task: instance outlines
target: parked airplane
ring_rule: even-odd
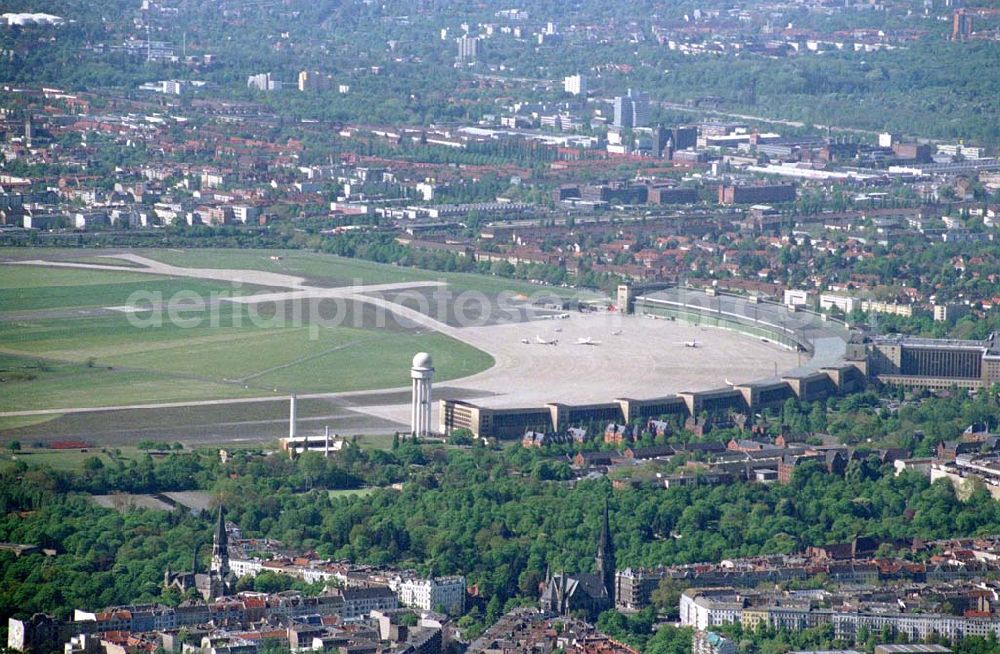
[[[545,339],[539,335],[536,335],[535,339],[538,344],[547,345],[558,345],[558,340],[553,339],[549,340]]]
[[[698,348],[701,346],[700,345],[696,339],[692,339],[691,341],[685,341],[678,344],[683,344],[685,347],[690,348]]]
[[[576,342],[582,345],[593,345],[595,346],[601,343],[598,341],[593,341],[592,337],[586,336],[588,337],[579,337]]]
[[[530,340],[526,338],[522,338],[521,341],[522,344],[530,344]]]
[[[622,330],[615,330],[611,332],[613,333],[611,334],[617,336],[622,334]]]

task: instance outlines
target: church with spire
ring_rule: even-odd
[[[211,565],[208,573],[198,573],[198,554],[199,546],[195,545],[194,549],[192,570],[188,572],[174,572],[168,568],[164,575],[164,585],[168,588],[174,587],[184,593],[193,587],[207,601],[230,595],[235,588],[236,580],[229,567],[229,552],[228,535],[225,525],[225,508],[220,505],[214,532]]]
[[[540,607],[544,612],[567,616],[575,614],[583,614],[589,619],[595,619],[602,612],[615,606],[615,572],[616,564],[613,541],[610,533],[608,504],[606,500],[604,509],[602,525],[598,541],[594,573],[581,573],[570,575],[563,572],[553,575],[547,572],[540,600]]]

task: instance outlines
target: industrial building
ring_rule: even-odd
[[[751,204],[793,202],[796,198],[796,188],[794,184],[781,184],[777,185],[742,186],[738,185],[720,185],[718,195],[718,203],[723,204]]]

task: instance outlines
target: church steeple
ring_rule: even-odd
[[[611,607],[615,607],[615,576],[616,564],[613,540],[610,533],[609,522],[609,510],[608,501],[606,498],[604,509],[602,526],[599,538],[596,560],[596,574],[600,579],[605,590]]]
[[[211,573],[216,576],[221,577],[227,576],[230,572],[229,567],[228,536],[225,527],[225,511],[224,506],[220,504],[217,522],[214,535],[212,556]]]

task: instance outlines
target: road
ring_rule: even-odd
[[[765,117],[753,115],[690,107],[686,105],[664,101],[653,103],[671,110],[700,114],[706,114],[728,118],[765,123],[797,128],[806,127],[807,122]],[[833,132],[852,133],[871,136],[878,135],[877,131],[818,124],[811,124],[816,130],[828,130]]]
[[[287,395],[272,394],[267,396],[210,400],[102,406],[76,407],[0,412],[0,418],[57,415],[72,413],[88,413],[144,409],[164,409],[243,404],[266,402],[272,402],[284,399]],[[406,392],[410,391],[410,387],[398,387],[398,388],[344,392],[332,392],[301,394],[295,395],[299,399],[347,399],[353,397],[359,397]]]

